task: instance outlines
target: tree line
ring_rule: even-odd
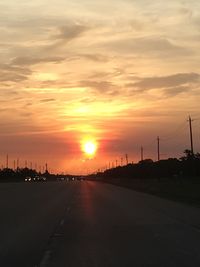
[[[107,171],[97,173],[89,176],[93,179],[103,178],[107,179],[112,178],[128,178],[145,179],[149,179],[158,178],[156,179],[165,178],[177,178],[200,177],[200,153],[193,154],[190,150],[184,150],[184,156],[179,159],[175,158],[171,158],[154,162],[152,159],[148,159],[142,160],[135,164],[129,164],[125,166],[120,166],[106,170]]]

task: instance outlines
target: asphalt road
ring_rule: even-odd
[[[144,267],[148,266],[161,267],[200,267],[200,210],[192,207],[186,206],[142,193],[138,193],[131,190],[111,185],[92,182],[81,181],[77,182],[28,183],[10,184],[0,184],[0,267],[41,267],[45,266],[54,267],[119,267],[134,266]]]

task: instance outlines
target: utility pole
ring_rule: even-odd
[[[158,162],[160,159],[160,139],[158,135],[157,140],[157,150],[158,158]]]
[[[123,166],[123,157],[121,157],[121,166]]]
[[[141,145],[141,161],[145,160],[144,159],[143,154],[143,147]]]
[[[14,172],[16,168],[16,161],[14,159]]]
[[[17,170],[19,167],[19,159],[17,159]]]
[[[8,161],[8,155],[7,153],[6,160],[6,167],[8,170],[8,164],[9,166]]]
[[[189,115],[189,124],[190,138],[191,147],[191,151],[192,157],[194,155],[193,140],[192,125],[192,121],[193,121]]]
[[[127,166],[129,162],[128,159],[128,154],[126,154],[126,160]]]

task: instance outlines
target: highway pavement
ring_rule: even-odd
[[[0,267],[42,267],[46,266],[53,267],[132,267],[144,267],[148,266],[155,267],[200,267],[200,213],[199,209],[124,188],[102,183],[86,181],[68,182],[28,183],[0,184]]]

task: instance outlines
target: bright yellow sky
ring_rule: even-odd
[[[25,160],[43,166],[47,161],[52,171],[76,172],[81,173],[90,172],[108,166],[109,162],[117,162],[128,152],[130,161],[138,162],[140,155],[140,146],[144,145],[145,157],[156,159],[156,137],[160,135],[162,158],[180,156],[185,148],[189,148],[187,117],[190,115],[197,120],[193,121],[195,145],[195,151],[200,150],[200,124],[198,120],[200,116],[199,106],[200,98],[200,52],[199,48],[200,34],[200,2],[196,0],[187,1],[179,0],[158,1],[137,0],[77,0],[73,1],[63,0],[36,0],[32,1],[12,0],[0,2],[0,28],[1,32],[0,51],[0,112],[1,116],[0,127],[0,164],[4,165],[7,152],[12,166],[13,159],[20,158],[22,166]],[[83,140],[91,140],[99,144],[94,158],[88,158],[81,149]]]

